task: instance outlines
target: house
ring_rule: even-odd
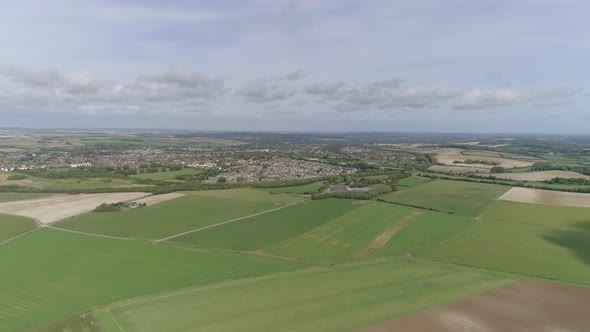
[[[88,167],[92,167],[92,163],[88,162],[83,162],[85,163],[81,163],[71,164],[70,167],[73,168]]]

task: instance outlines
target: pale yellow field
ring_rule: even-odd
[[[499,199],[503,200],[527,203],[548,205],[582,207],[590,207],[590,194],[576,193],[563,192],[515,187],[504,194]]]
[[[90,194],[64,195],[56,195],[39,199],[16,201],[0,203],[0,213],[24,216],[32,218],[45,225],[76,215],[94,210],[99,204],[134,200],[148,195],[147,193],[139,192],[128,192],[126,193],[112,193]]]

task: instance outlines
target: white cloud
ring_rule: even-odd
[[[255,81],[247,83],[236,90],[236,94],[243,97],[248,101],[256,103],[266,103],[283,100],[288,98],[294,95],[293,91],[282,89],[276,85],[271,85],[264,79],[260,79]]]
[[[539,92],[523,92],[508,88],[487,89],[481,88],[474,88],[462,94],[453,107],[457,109],[480,109],[504,107],[523,104],[531,102],[542,102],[562,99],[573,96],[577,90],[567,89],[556,89],[546,90]]]
[[[305,71],[303,69],[299,69],[292,72],[286,74],[280,77],[281,79],[293,81],[299,80],[307,75]]]

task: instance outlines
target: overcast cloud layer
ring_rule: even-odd
[[[2,5],[0,12],[0,103],[1,127],[82,127],[183,128],[213,130],[257,130],[521,132],[588,133],[590,90],[590,41],[588,37],[590,2],[578,0],[387,1],[291,1],[271,0],[217,1],[20,1]]]

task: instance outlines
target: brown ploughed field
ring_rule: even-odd
[[[522,280],[470,297],[448,304],[388,322],[365,330],[365,332],[454,332],[458,331],[469,332],[584,332],[590,331],[590,309],[584,303],[590,303],[590,288],[576,286],[532,279]]]
[[[535,204],[562,206],[583,207],[590,207],[590,194],[553,191],[516,187],[513,187],[498,199],[503,200]]]

